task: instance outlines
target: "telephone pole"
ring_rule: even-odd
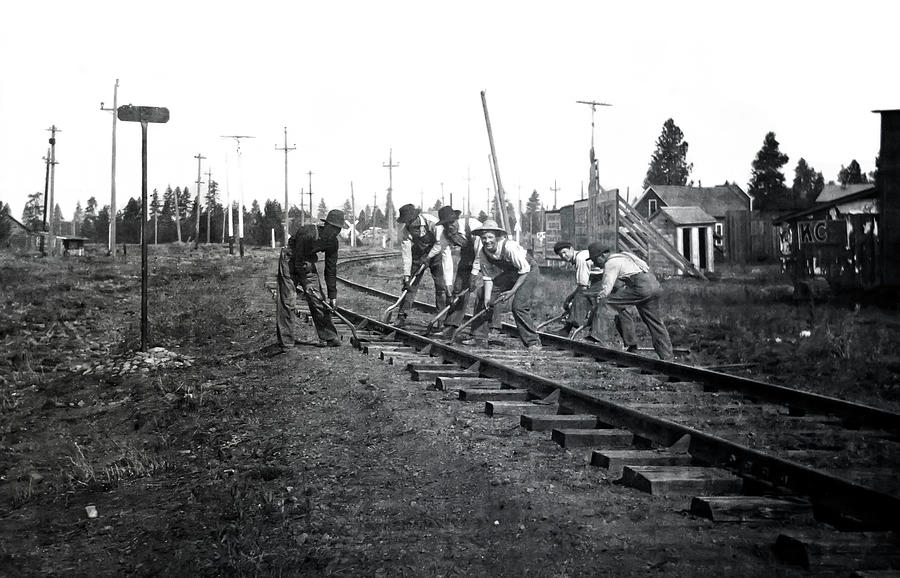
[[[206,245],[210,244],[211,232],[211,212],[212,206],[209,198],[212,191],[213,182],[211,178],[211,167],[208,166],[208,169],[206,173],[207,179],[208,190],[207,197],[207,221],[206,219],[207,228]]]
[[[308,193],[309,203],[309,207],[310,223],[315,224],[315,221],[313,215],[313,211],[312,200],[313,194],[311,177],[313,173],[312,171],[308,171],[309,183],[309,189]]]
[[[392,246],[396,237],[394,227],[393,208],[392,185],[392,168],[399,167],[399,163],[394,164],[392,160],[392,147],[389,150],[389,160],[387,164],[383,163],[383,167],[388,168],[389,172],[389,186],[387,190],[386,208],[385,212],[387,220],[387,227],[389,236],[388,240]]]
[[[201,161],[207,159],[199,153],[193,157],[198,160],[198,172],[196,184],[196,196],[197,202],[196,207],[194,245],[195,250],[199,246],[200,220],[201,206],[202,208],[201,199],[200,186],[203,182],[201,179]]]
[[[47,130],[51,132],[51,138],[49,139],[50,149],[50,171],[49,194],[48,204],[49,212],[49,219],[48,242],[51,254],[53,254],[55,249],[55,229],[54,225],[55,209],[54,191],[55,175],[55,165],[58,164],[55,158],[56,133],[62,131],[53,125]],[[114,219],[113,215],[110,220]]]
[[[552,190],[554,194],[553,206],[553,210],[557,210],[557,194],[560,189],[561,191],[561,189],[557,187],[557,183],[555,179],[554,181],[554,186],[550,188],[551,192]]]
[[[48,199],[49,187],[49,181],[51,161],[51,152],[49,146],[48,148],[46,157],[42,157],[45,162],[45,180],[43,210],[42,231],[46,232],[47,230]],[[45,247],[45,239],[46,235],[42,235],[40,239],[40,251],[42,256],[46,256]]]
[[[275,150],[283,150],[285,154],[285,194],[284,217],[284,235],[282,245],[283,247],[287,245],[287,239],[289,235],[289,204],[288,181],[288,153],[296,149],[296,146],[288,147],[287,140],[287,130],[285,125],[284,130],[284,147],[280,148],[276,145]]]
[[[594,101],[576,101],[576,103],[590,105],[592,114],[591,127],[591,138],[590,159],[591,165],[590,169],[589,194],[589,198],[602,191],[599,181],[599,176],[598,163],[595,155],[594,144],[594,134],[595,124],[594,117],[597,106],[612,106],[611,104]]]
[[[116,79],[114,90],[114,100],[112,108],[104,108],[102,101],[99,108],[103,111],[107,111],[112,113],[112,141],[111,182],[110,219],[108,245],[108,255],[114,255],[116,242],[116,225],[115,221],[116,209],[116,152],[117,92],[119,84],[119,79]]]
[[[252,136],[240,135],[227,135],[220,138],[234,138],[236,145],[236,150],[238,167],[239,193],[240,197],[238,219],[239,254],[243,259],[244,255],[244,245],[243,241],[244,233],[244,195],[241,168],[241,158],[240,139],[245,138],[256,138]]]

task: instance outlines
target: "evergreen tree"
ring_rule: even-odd
[[[21,222],[32,231],[43,231],[43,204],[42,199],[43,195],[39,191],[29,195],[23,210]]]
[[[104,243],[108,240],[109,235],[110,215],[110,205],[104,205],[97,214],[97,217],[95,223],[95,242]]]
[[[358,218],[357,228],[361,231],[367,229],[371,225],[369,225],[365,210],[361,210],[357,218]]]
[[[351,203],[349,199],[346,199],[343,205],[342,209],[347,219],[352,219],[353,208]]]
[[[442,200],[438,198],[435,202],[435,203],[431,208],[430,210],[436,212],[443,206],[441,201]]]
[[[0,243],[6,243],[10,237],[11,231],[11,224],[10,220],[6,218],[10,213],[10,206],[0,201]]]
[[[61,208],[58,203],[56,203],[52,214],[53,230],[58,235],[62,235],[68,233],[60,230],[60,225],[64,220]]]
[[[807,164],[804,158],[800,158],[795,169],[795,175],[792,186],[793,207],[789,208],[800,209],[810,208],[824,187],[824,179],[822,174]]]
[[[141,203],[134,198],[130,198],[125,207],[122,213],[122,227],[117,230],[117,234],[123,242],[130,243],[139,243],[141,239],[142,209]]]
[[[484,223],[489,218],[487,214],[486,214],[484,210],[481,210],[477,218],[479,222]]]
[[[81,229],[84,218],[84,211],[82,208],[80,201],[77,201],[75,211],[73,215],[74,234],[81,236]]]
[[[661,133],[656,142],[656,149],[652,156],[643,185],[645,189],[651,185],[685,185],[694,165],[686,163],[686,158],[689,146],[687,142],[683,140],[684,134],[671,118],[664,123]]]
[[[748,194],[756,199],[754,207],[758,209],[777,209],[779,205],[784,203],[787,195],[787,189],[784,183],[785,176],[780,170],[789,160],[788,156],[780,152],[778,143],[773,132],[769,132],[765,137],[763,145],[752,164],[751,180],[748,186]]]
[[[536,189],[534,189],[526,204],[525,221],[528,233],[532,233],[538,231],[540,226],[540,198]]]
[[[81,230],[80,235],[92,241],[96,241],[97,202],[95,197],[90,197],[87,202],[84,212],[84,217],[81,224]]]
[[[276,236],[276,242],[280,242],[282,234],[284,213],[280,204],[277,200],[267,200],[264,205],[262,217],[262,226],[266,244],[270,243],[271,239],[271,235],[270,231],[274,228]]]
[[[264,245],[268,243],[268,238],[269,232],[265,227],[262,213],[258,201],[253,199],[249,213],[245,214],[245,233],[244,238],[247,243],[258,245]]]
[[[862,172],[861,168],[857,161],[854,158],[847,167],[842,166],[838,174],[838,181],[842,186],[850,184],[864,184],[868,182],[866,174]]]
[[[372,226],[380,228],[385,228],[387,223],[386,222],[387,220],[385,216],[382,212],[380,207],[375,207],[373,211],[372,222]]]
[[[321,220],[327,216],[328,209],[325,203],[324,198],[322,198],[317,208],[317,218]]]

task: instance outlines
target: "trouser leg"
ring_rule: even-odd
[[[644,302],[636,305],[638,312],[650,333],[652,344],[655,351],[661,360],[670,360],[674,358],[673,350],[670,337],[660,315],[659,304],[659,296],[654,296]]]
[[[423,276],[423,274],[411,279],[411,283],[407,291],[407,294],[399,308],[398,316],[406,317],[408,312],[415,300],[420,283]],[[418,270],[419,265],[415,263],[413,265],[413,271]]]
[[[296,315],[294,310],[295,290],[289,271],[290,263],[289,258],[283,249],[279,257],[277,277],[276,324],[276,331],[278,343],[284,347],[292,347],[294,343],[294,336],[296,332]]]
[[[625,348],[633,347],[637,347],[637,339],[634,326],[634,319],[633,314],[627,305],[610,305],[610,307],[615,313],[615,326],[622,339]]]
[[[311,271],[306,275],[304,287],[307,293],[306,300],[319,340],[326,341],[340,338],[329,313],[322,302],[309,295],[309,292],[313,290],[314,284],[319,284],[318,276],[315,271]]]
[[[534,272],[528,274],[525,281],[520,287],[513,298],[511,306],[512,313],[516,323],[520,339],[525,346],[539,344],[540,342],[536,326],[531,315],[531,308],[534,295],[534,291],[537,281],[537,274]]]
[[[488,327],[489,315],[483,316],[472,324],[471,329],[473,336],[480,338],[487,338],[488,334]],[[477,291],[475,297],[473,315],[477,314],[483,310],[485,305],[484,294],[484,288],[480,287]],[[495,313],[497,309],[495,306],[494,311]]]
[[[465,293],[452,305],[444,321],[444,325],[448,327],[459,327],[464,317],[469,298],[469,293]],[[463,271],[458,271],[454,286],[456,291],[470,286],[471,274]]]

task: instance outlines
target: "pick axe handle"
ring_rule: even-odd
[[[324,299],[310,290],[307,294],[322,305],[328,312],[338,317],[343,323],[347,325],[351,332],[355,341],[359,341],[354,326],[350,321],[334,308]]]
[[[396,302],[385,310],[382,316],[385,321],[389,320],[391,312],[398,308],[403,303],[409,292],[409,289],[404,289]],[[416,279],[422,275],[427,267],[427,263],[422,263],[415,273],[410,279],[410,284],[412,284]]]
[[[453,297],[450,302],[435,315],[430,321],[426,328],[426,333],[430,331],[433,327],[439,320],[447,315],[452,307],[464,296],[470,291],[466,288],[463,292]]]
[[[559,315],[548,320],[542,323],[537,326],[537,330],[540,331],[545,327],[555,322],[564,319],[568,315],[569,311],[565,311]]]
[[[475,321],[480,319],[486,315],[494,313],[493,312],[494,305],[490,305],[490,306],[474,314],[466,321],[457,328],[452,337],[451,342],[455,341],[464,329],[472,325]]]

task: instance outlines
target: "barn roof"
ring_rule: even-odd
[[[843,185],[830,183],[825,185],[821,193],[816,199],[815,203],[825,203],[840,199],[851,195],[876,188],[874,183],[855,184]]]
[[[710,187],[702,187],[667,185],[649,185],[635,205],[640,203],[652,189],[666,205],[674,207],[701,207],[710,215],[724,216],[728,210],[740,210],[749,208],[749,197],[737,184],[729,184]]]
[[[843,206],[850,202],[865,199],[876,195],[877,191],[872,184],[853,193],[848,194],[824,203],[817,203],[814,207],[782,215],[772,221],[775,223],[779,223],[783,221],[790,221],[806,217],[829,209],[836,206]]]
[[[659,209],[650,219],[651,222],[655,220],[661,215],[666,215],[675,225],[688,225],[711,224],[716,222],[715,218],[711,216],[702,209],[695,206],[687,206],[679,207],[667,206]]]

